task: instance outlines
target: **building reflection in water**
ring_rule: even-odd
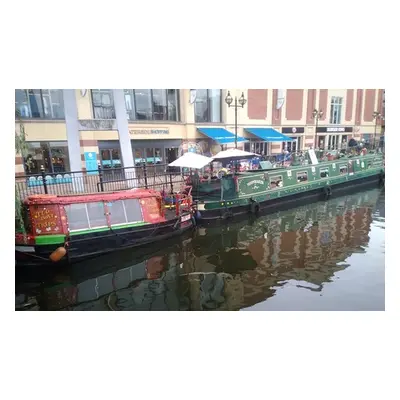
[[[141,260],[132,260],[132,254],[125,253],[124,257],[111,256],[106,259],[96,259],[96,265],[102,264],[102,272],[94,276],[90,262],[73,267],[56,283],[41,285],[35,295],[40,309],[49,310],[236,310],[256,304],[274,295],[276,290],[290,280],[298,281],[298,286],[315,291],[321,291],[325,282],[330,282],[335,273],[348,267],[345,261],[352,253],[364,252],[369,240],[369,232],[373,218],[380,218],[380,213],[384,208],[384,197],[378,189],[370,191],[297,208],[256,219],[219,227],[199,228],[195,235],[154,255],[144,255]]]

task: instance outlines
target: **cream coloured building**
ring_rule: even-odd
[[[210,155],[220,150],[222,146],[235,147],[235,117],[234,98],[239,99],[243,92],[246,103],[237,109],[238,147],[264,154],[278,154],[285,148],[291,151],[312,146],[329,147],[339,147],[351,138],[370,140],[381,135],[383,117],[373,118],[374,112],[384,114],[383,104],[384,94],[383,89],[231,89],[230,94],[233,101],[230,108],[225,101],[228,91],[224,89],[16,89],[15,105],[23,120],[28,142],[28,153],[24,156],[16,155],[16,175],[34,174],[40,171],[41,166],[49,173],[95,169],[99,163],[105,168],[129,167],[145,162],[149,164],[164,164],[172,161],[185,151],[194,151]],[[313,114],[313,109],[321,111],[317,121]]]

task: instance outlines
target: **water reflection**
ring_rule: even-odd
[[[23,274],[17,281],[16,309],[28,301],[33,309],[50,310],[240,310],[273,298],[279,288],[289,284],[308,292],[322,293],[326,284],[333,281],[335,274],[349,267],[348,259],[351,255],[365,253],[368,248],[372,220],[378,225],[373,229],[384,229],[384,194],[377,190],[362,193],[305,206],[249,221],[240,222],[220,227],[201,228],[194,234],[157,252],[145,251],[140,254],[130,251],[86,262],[52,276],[43,273],[39,283]],[[384,264],[384,255],[379,255],[379,259]]]

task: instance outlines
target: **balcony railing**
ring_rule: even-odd
[[[93,107],[94,111],[94,118],[97,119],[116,119],[114,107],[96,106]]]

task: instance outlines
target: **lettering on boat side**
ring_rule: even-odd
[[[255,185],[256,184],[263,185],[264,183],[264,181],[258,180],[254,180],[249,182],[248,181],[247,186]]]
[[[34,231],[38,234],[45,233],[59,232],[61,228],[58,224],[62,222],[58,220],[57,210],[59,209],[55,206],[51,207],[52,206],[46,206],[48,207],[35,209],[31,210],[32,214],[32,219],[34,227]]]

